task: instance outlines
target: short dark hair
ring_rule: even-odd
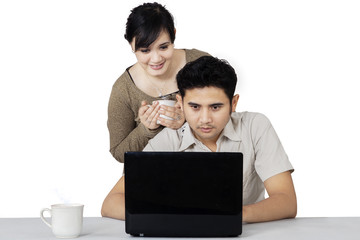
[[[197,88],[212,87],[217,87],[223,89],[225,93],[231,102],[235,92],[237,80],[237,76],[234,69],[226,60],[220,59],[210,56],[203,56],[192,62],[187,63],[184,68],[179,71],[176,77],[177,83],[179,89],[180,95],[184,98],[186,90]]]
[[[132,9],[130,14],[127,20],[126,27],[126,31],[124,35],[125,38],[130,44],[135,36],[135,51],[142,47],[146,48],[150,46],[158,37],[161,31],[165,30],[169,35],[172,43],[174,43],[175,37],[175,29],[173,17],[169,11],[165,7],[158,3],[154,2],[155,3],[145,3],[136,7]]]

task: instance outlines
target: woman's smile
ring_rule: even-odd
[[[150,68],[154,70],[158,70],[162,69],[165,63],[165,62],[162,63],[157,65],[153,65],[149,64],[149,66],[152,67]]]

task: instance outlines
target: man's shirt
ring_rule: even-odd
[[[277,174],[287,171],[293,171],[293,168],[274,129],[269,121],[264,115],[259,113],[242,112],[238,113],[236,112],[231,114],[231,118],[220,135],[217,141],[217,152],[241,152],[243,155],[243,163],[244,167],[243,174],[243,204],[245,205],[254,203],[263,200],[265,190],[263,182],[267,179]],[[142,151],[184,151],[209,152],[211,151],[194,136],[188,123],[185,123],[180,129],[176,130],[166,128],[148,142],[147,146]]]

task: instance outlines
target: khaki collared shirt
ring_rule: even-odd
[[[229,121],[220,135],[217,141],[217,152],[243,152],[243,204],[245,205],[257,202],[263,200],[265,190],[263,182],[267,179],[277,174],[287,171],[293,171],[293,168],[274,129],[269,121],[263,114],[246,112],[234,112]],[[211,150],[194,137],[189,125],[186,122],[180,129],[174,130],[166,128],[148,142],[143,151],[195,151],[199,152],[204,151],[210,152]]]

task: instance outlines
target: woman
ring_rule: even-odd
[[[127,20],[125,38],[129,43],[137,59],[136,63],[128,68],[118,79],[113,86],[109,102],[108,111],[108,127],[110,134],[110,151],[116,160],[120,162],[124,162],[124,152],[129,151],[140,151],[147,145],[148,140],[152,138],[166,126],[177,130],[184,122],[184,118],[179,106],[175,105],[175,107],[159,106],[156,100],[165,99],[170,99],[174,100],[178,90],[175,78],[177,73],[186,63],[208,54],[194,49],[190,50],[174,49],[175,32],[176,32],[172,15],[161,5],[157,3],[145,3],[133,9]],[[160,117],[160,113],[175,120],[164,119]]]

